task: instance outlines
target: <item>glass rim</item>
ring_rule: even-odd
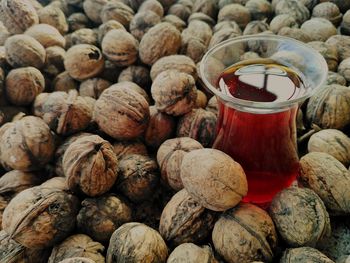
[[[261,109],[278,109],[290,107],[292,105],[300,102],[305,100],[310,97],[324,85],[327,79],[328,67],[327,63],[323,56],[316,50],[307,45],[307,44],[295,39],[288,37],[276,35],[271,35],[267,34],[263,35],[259,34],[255,34],[253,35],[245,35],[232,38],[219,43],[208,50],[203,57],[200,63],[199,73],[201,79],[206,87],[218,97],[226,103],[232,104],[237,107],[243,107]],[[292,42],[307,49],[312,53],[317,60],[321,67],[325,72],[323,75],[319,85],[312,89],[304,95],[300,97],[291,100],[274,102],[260,102],[245,100],[229,96],[224,93],[212,85],[209,81],[205,76],[205,64],[212,54],[224,47],[237,43],[249,41],[250,40],[272,40]],[[311,84],[305,83],[308,87]]]

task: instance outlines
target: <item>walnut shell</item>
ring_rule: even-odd
[[[159,1],[155,0],[147,0],[143,2],[138,9],[138,13],[146,11],[152,11],[158,15],[159,17],[163,17],[164,13],[164,9],[162,5]]]
[[[245,262],[258,261],[271,262],[273,258],[277,242],[277,234],[275,228],[271,219],[265,211],[258,207],[248,203],[243,203],[238,206],[223,213],[215,224],[212,235],[212,238],[215,249],[227,262]]]
[[[301,41],[305,43],[309,42],[313,40],[310,36],[309,34],[308,34],[303,30],[299,28],[282,27],[278,32],[278,35],[294,38],[295,39]],[[279,51],[282,52],[284,51]]]
[[[350,165],[350,138],[346,136],[343,132],[335,129],[326,129],[318,132],[312,135],[309,140],[308,145],[308,152],[323,152],[331,155],[346,166],[346,167]]]
[[[350,57],[350,36],[338,35],[333,35],[335,36],[331,36],[326,42],[326,44],[329,44],[337,48],[340,61],[345,60],[345,59]]]
[[[95,99],[98,99],[102,92],[106,89],[112,85],[112,83],[108,81],[101,78],[91,78],[93,79],[88,79],[84,81],[80,84],[79,91],[79,95],[82,96],[86,96],[91,97]]]
[[[101,44],[103,53],[107,58],[118,66],[127,66],[132,64],[136,61],[138,52],[138,41],[129,33],[124,30],[120,29],[113,29],[108,32],[103,39]]]
[[[195,0],[193,4],[192,10],[192,14],[195,13],[201,13],[206,15],[214,19],[218,18],[217,17],[218,12],[218,8],[217,1],[213,0]]]
[[[134,154],[130,154],[120,159],[119,165],[118,176],[118,180],[116,184],[117,189],[132,201],[136,203],[139,203],[146,200],[151,198],[155,190],[158,186],[159,180],[159,175],[158,166],[155,160],[147,156],[143,155]]]
[[[182,115],[190,111],[194,108],[196,100],[197,94],[197,90],[195,85],[195,81],[192,76],[186,73],[180,72],[176,70],[167,70],[160,73],[154,80],[151,88],[152,96],[155,101],[155,105],[159,111],[167,113],[167,114],[177,116]]]
[[[85,0],[83,3],[83,8],[84,12],[90,20],[97,24],[101,24],[102,22],[101,16],[100,15],[103,8],[109,1],[107,0]]]
[[[83,28],[77,30],[72,33],[71,32],[71,37],[70,47],[75,45],[84,44],[94,45],[97,46],[98,42],[98,36],[97,32],[89,28]]]
[[[189,137],[194,139],[201,143],[205,147],[211,147],[214,141],[216,133],[216,128],[217,116],[213,113],[209,111],[202,109],[193,109],[192,111],[182,116],[179,120],[176,133],[178,137]]]
[[[192,13],[188,19],[188,23],[192,23],[190,22],[197,20],[207,23],[210,27],[214,27],[216,23],[216,21],[214,19],[207,15],[203,13]],[[208,1],[198,0],[204,2],[210,2]]]
[[[329,44],[325,43],[321,41],[312,41],[307,44],[319,52],[325,59],[327,63],[328,67],[328,69],[335,72],[338,66],[338,51],[336,47]]]
[[[206,208],[216,211],[224,211],[232,207],[236,206],[247,193],[248,188],[246,176],[241,166],[225,153],[215,149],[199,149],[189,152],[184,156],[181,167],[181,179],[185,188],[194,199]]]
[[[208,111],[213,112],[217,117],[218,115],[218,107],[219,107],[217,99],[214,95],[213,97],[209,99],[206,109]]]
[[[4,198],[5,197],[0,196],[0,230],[2,230],[2,221],[3,213],[9,202],[9,201]],[[0,260],[1,258],[1,243],[0,245]]]
[[[273,12],[272,8],[271,3],[266,0],[249,0],[245,5],[245,6],[249,11],[251,15],[252,20],[260,20],[269,19],[271,16]]]
[[[67,238],[61,243],[53,248],[52,252],[48,261],[48,263],[58,263],[66,259],[76,257],[81,257],[90,259],[96,263],[105,263],[105,259],[102,254],[104,250],[104,246],[98,242],[94,242],[89,236],[81,234],[77,234],[71,236]]]
[[[281,0],[276,4],[275,9],[275,14],[277,15],[284,14],[288,14],[296,18],[297,23],[301,24],[308,20],[310,16],[310,13],[307,7],[300,1]]]
[[[206,47],[208,46],[212,36],[212,30],[208,24],[202,21],[198,20],[194,20],[188,24],[188,27],[184,30],[183,30],[181,35],[182,37],[182,42],[184,43],[188,42],[189,39],[193,38],[197,38],[201,40]]]
[[[9,170],[15,169],[25,171],[37,170],[41,168],[49,162],[53,156],[55,148],[54,140],[50,130],[46,123],[40,118],[32,116],[26,116],[19,120],[2,126],[1,128],[0,145],[0,157],[3,167]]]
[[[347,81],[350,81],[350,58],[346,58],[348,59],[344,59],[339,65],[338,69],[338,73],[342,75]]]
[[[47,6],[38,11],[38,14],[40,23],[44,24],[48,24],[56,28],[62,35],[68,32],[68,25],[65,14],[63,12],[60,8],[51,4],[52,5],[47,5]],[[57,0],[56,3],[58,2]],[[51,2],[54,3],[56,2]]]
[[[174,15],[168,14],[167,16],[163,17],[162,22],[166,22],[169,23],[177,28],[180,32],[184,30],[186,28],[187,24],[183,20],[178,17]]]
[[[321,240],[328,237],[330,234],[331,229],[329,216],[321,199],[312,190],[299,188],[295,187],[291,187],[283,190],[276,195],[273,199],[270,206],[270,214],[275,224],[278,231],[289,246],[295,247],[304,246],[309,246],[313,247]]]
[[[139,48],[139,55],[142,62],[146,64],[151,65],[155,63],[159,58],[166,56],[176,54],[181,46],[181,35],[179,31],[172,25],[166,22],[162,22],[154,26],[148,30],[146,34],[142,37]]]
[[[73,32],[79,29],[86,28],[87,28],[90,26],[90,22],[87,16],[83,13],[77,12],[78,13],[74,13],[68,17],[67,16],[67,21],[70,31]]]
[[[115,142],[113,145],[113,150],[118,160],[128,155],[133,154],[143,155],[148,156],[147,149],[145,145],[141,142],[137,141],[122,141],[120,142]]]
[[[110,20],[100,25],[98,29],[98,39],[99,43],[102,43],[102,41],[105,35],[110,31],[114,29],[119,29],[124,30],[126,31],[125,27],[119,22],[114,20]]]
[[[118,82],[129,81],[129,82],[133,82],[140,86],[141,87],[146,90],[150,90],[151,83],[152,81],[150,77],[150,73],[149,69],[143,66],[131,65],[123,70],[120,74],[118,78]]]
[[[245,7],[240,4],[228,4],[221,8],[218,14],[218,22],[227,21],[234,21],[238,24],[241,29],[244,29],[247,24],[251,21],[251,15],[249,9]]]
[[[23,33],[26,29],[35,24],[39,24],[39,18],[37,13],[35,9],[32,4],[28,1],[16,0],[2,0],[0,6],[0,19],[4,24],[11,34],[18,34]]]
[[[52,46],[59,46],[63,48],[65,47],[65,39],[56,28],[50,25],[46,24],[37,24],[27,29],[24,34],[28,35],[34,38],[35,39],[46,48]]]
[[[168,13],[169,14],[174,15],[180,18],[182,20],[186,22],[191,14],[191,7],[180,3],[175,3],[169,8]]]
[[[32,37],[27,35],[22,34],[20,35],[15,35],[8,38],[5,43],[6,60],[13,68],[19,67],[23,67],[32,66],[38,68],[44,67],[46,53],[44,48],[37,40]]]
[[[191,197],[185,189],[183,189],[176,193],[166,205],[161,215],[159,226],[159,231],[162,236],[170,246],[176,246],[183,243],[190,242],[201,242],[207,238],[213,228],[215,220],[215,213],[206,209]]]
[[[78,81],[71,77],[68,71],[63,71],[63,72],[57,75],[54,79],[52,83],[52,90],[55,91],[62,91],[69,92],[69,90],[77,90],[79,86],[78,83]]]
[[[98,242],[104,243],[108,243],[111,236],[115,230],[125,223],[132,221],[132,211],[130,207],[126,202],[114,195],[108,195],[93,199],[94,198],[89,198],[85,199],[82,203],[82,207],[77,217],[77,224],[79,231],[88,235]]]
[[[337,5],[331,2],[323,2],[325,3],[321,3],[315,6],[312,11],[312,16],[315,17],[319,17],[324,18],[328,20],[334,24],[336,26],[338,26],[342,19],[342,15]]]
[[[238,24],[235,21],[231,20],[225,20],[221,22],[219,22],[214,26],[213,31],[215,33],[224,29],[233,29],[235,33],[239,34],[237,35],[242,35],[242,31]]]
[[[296,21],[296,20],[292,15],[286,14],[280,14],[282,15],[278,15],[273,18],[270,23],[270,30],[276,34],[278,33],[280,29],[284,27],[297,28],[299,27],[299,25]]]
[[[46,55],[45,64],[43,70],[46,74],[50,76],[55,77],[64,71],[64,59],[66,51],[61,47],[57,46],[54,46],[46,48]]]
[[[100,14],[101,19],[103,23],[104,23],[110,20],[115,20],[119,22],[126,28],[128,28],[131,21],[134,15],[134,11],[127,5],[121,2],[115,1],[108,1],[103,7]]]
[[[81,44],[71,47],[66,53],[64,64],[65,68],[73,79],[82,80],[97,76],[103,69],[104,65],[104,60],[100,49],[95,46],[86,44]]]
[[[315,248],[307,247],[299,247],[301,248],[296,248],[288,249],[284,252],[282,257],[280,261],[280,263],[295,263],[300,262],[321,263],[334,263],[334,261],[333,261],[316,249]]]
[[[180,262],[185,263],[200,263],[204,262],[211,263],[218,263],[213,254],[213,253],[212,249],[208,246],[206,246],[200,247],[192,243],[183,243],[175,248],[171,253],[168,258],[167,263],[176,263]]]
[[[330,37],[337,34],[337,30],[335,26],[329,21],[327,19],[321,18],[313,18],[301,24],[301,29],[307,34],[308,34],[313,41],[325,41]]]
[[[235,29],[227,27],[224,27],[223,29],[216,31],[213,35],[209,44],[209,48],[211,48],[220,43],[228,39],[234,38],[239,36],[242,35],[242,32],[236,32]]]
[[[259,20],[257,21],[252,21],[248,23],[243,32],[243,35],[249,35],[262,33],[269,30],[269,26],[265,21],[261,21]]]
[[[155,13],[151,11],[144,11],[140,12],[140,10],[133,18],[130,23],[130,32],[139,42],[148,30],[157,24],[161,22],[161,19],[158,14]]]
[[[326,83],[326,85],[338,84],[344,86],[346,86],[346,80],[343,76],[338,73],[330,71],[328,71],[328,75]]]
[[[69,189],[76,192],[82,192],[89,196],[96,196],[104,193],[111,189],[117,178],[118,161],[113,151],[112,145],[107,141],[96,135],[92,135],[90,136],[83,136],[72,143],[65,152],[62,160],[63,168]]]
[[[196,101],[195,108],[200,108],[205,109],[207,105],[208,101],[206,94],[202,91],[201,90],[197,90],[197,97]]]
[[[60,263],[96,263],[95,261],[84,257],[75,257],[71,258],[68,258],[64,260],[59,262]]]
[[[306,117],[309,122],[317,125],[322,128],[327,129],[327,128],[342,129],[347,126],[350,122],[350,92],[349,88],[335,84],[325,86],[321,91],[320,91],[311,97],[307,105]]]
[[[36,96],[44,90],[45,86],[45,81],[44,77],[41,72],[37,69],[33,67],[25,67],[11,70],[8,74],[6,78],[5,92],[7,98],[12,104],[22,106],[30,105],[34,100]]]
[[[340,26],[340,30],[342,34],[346,35],[350,35],[350,11],[348,10],[343,16],[343,18]]]
[[[40,249],[53,246],[68,236],[70,232],[74,229],[76,218],[78,212],[79,200],[74,196],[58,189],[50,188],[45,188],[38,186],[23,191],[12,199],[4,211],[2,224],[3,228],[12,238],[25,247],[35,249]]]
[[[183,186],[180,175],[180,169],[184,155],[192,150],[204,148],[201,144],[193,139],[186,137],[181,138],[169,139],[162,144],[159,148],[157,154],[157,161],[161,170],[161,174],[163,181],[167,183],[169,186],[175,190],[182,190]]]
[[[151,228],[141,223],[126,223],[116,230],[113,234],[111,238],[107,253],[106,263],[111,263],[116,261],[126,261],[132,263],[163,262],[165,262],[168,255],[168,250],[164,241],[158,232]]]
[[[145,98],[134,90],[131,90],[126,87],[110,87],[103,92],[95,104],[94,115],[94,119],[103,131],[115,139],[134,139],[143,134],[147,127],[149,119],[149,106]]]
[[[350,173],[345,166],[332,156],[326,153],[320,152],[312,152],[302,157],[300,161],[301,168],[299,177],[298,179],[301,184],[314,190],[321,198],[330,212],[337,214],[347,214],[350,210],[350,205],[349,201],[350,195],[345,189],[350,186]]]

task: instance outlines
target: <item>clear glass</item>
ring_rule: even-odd
[[[243,36],[227,40],[210,49],[203,58],[200,67],[200,73],[201,79],[207,88],[216,95],[219,105],[219,116],[217,126],[217,135],[213,147],[224,151],[241,164],[246,173],[248,181],[248,194],[243,201],[259,204],[268,204],[276,193],[288,186],[295,180],[299,169],[299,161],[296,140],[296,115],[300,103],[322,88],[327,76],[328,67],[323,57],[315,50],[301,42],[290,38],[273,35],[260,35]],[[244,100],[235,97],[220,89],[218,82],[220,76],[226,68],[242,61],[242,55],[246,52],[255,52],[262,58],[271,59],[296,71],[303,81],[305,88],[304,92],[294,99],[269,102],[260,102]]]

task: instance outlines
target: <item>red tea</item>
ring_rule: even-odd
[[[260,111],[250,112],[232,108],[220,102],[220,113],[218,121],[217,137],[213,146],[225,152],[242,165],[246,173],[248,181],[248,194],[243,201],[261,204],[269,203],[275,194],[292,183],[298,174],[299,164],[296,142],[296,126],[295,121],[298,105],[283,110],[271,113]],[[246,64],[234,65],[223,72],[218,80],[218,85],[221,91],[232,97],[250,101],[269,103],[280,101],[286,101],[300,97],[304,94],[305,88],[301,79],[297,73],[290,68],[274,63],[262,64]]]

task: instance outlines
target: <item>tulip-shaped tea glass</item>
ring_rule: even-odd
[[[241,164],[247,176],[248,184],[248,194],[243,200],[264,206],[269,203],[275,194],[292,183],[298,174],[299,168],[299,161],[296,140],[296,116],[300,103],[320,89],[326,80],[328,67],[323,57],[316,51],[303,43],[290,38],[271,35],[254,35],[234,38],[223,42],[209,50],[202,60],[200,67],[200,76],[206,87],[217,96],[219,107],[219,113],[216,138],[213,147],[223,151]]]

